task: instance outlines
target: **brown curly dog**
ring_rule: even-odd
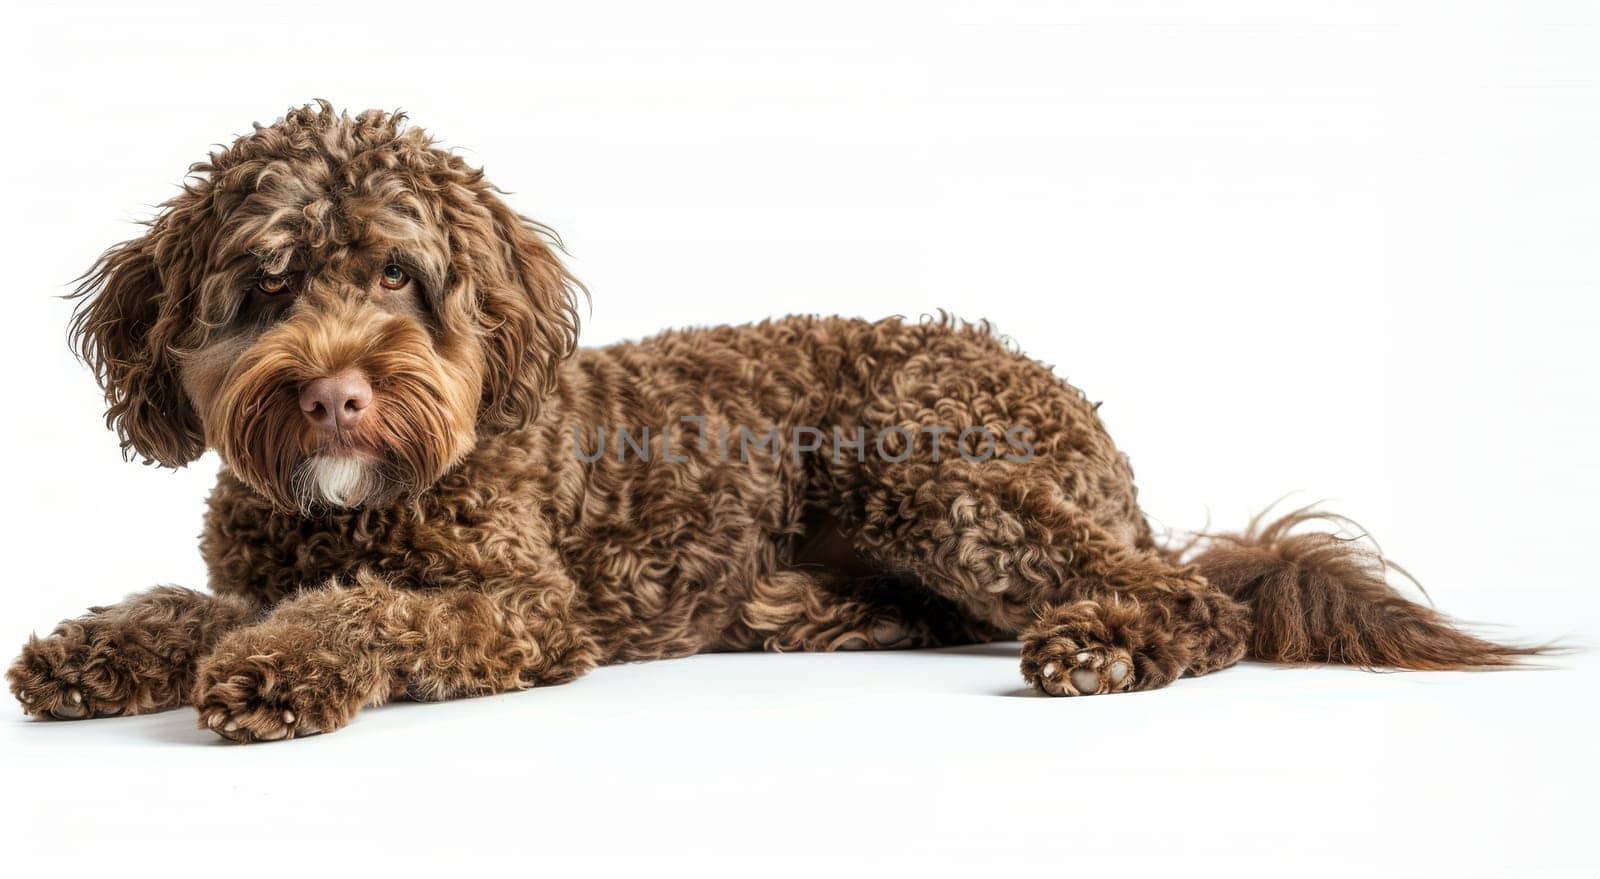
[[[600,664],[727,650],[822,650],[905,647],[1021,637],[1023,678],[1046,695],[1147,690],[1253,658],[1431,669],[1499,666],[1535,650],[1477,640],[1387,586],[1384,560],[1328,533],[1290,533],[1310,512],[1178,549],[1158,545],[1138,506],[1130,469],[1082,394],[978,324],[794,317],[747,326],[686,330],[597,350],[576,348],[578,284],[558,261],[553,234],[509,209],[482,174],[391,113],[344,115],[323,103],[295,110],[201,162],[142,237],[111,248],[85,278],[73,331],[83,358],[93,366],[126,451],[175,468],[214,448],[223,461],[201,538],[212,594],[166,586],[99,608],[27,643],[7,676],[25,710],[40,717],[83,718],[196,706],[201,726],[235,741],[272,740],[340,729],[363,707],[397,696],[434,700],[565,682]]]

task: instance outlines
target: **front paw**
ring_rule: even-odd
[[[298,627],[262,626],[229,634],[200,665],[194,696],[201,729],[209,729],[230,740],[242,743],[276,740],[333,731],[347,725],[363,702],[363,687],[356,686],[348,670],[360,665],[356,657],[346,657],[317,643],[315,633]]]
[[[11,690],[29,715],[65,720],[138,713],[177,706],[188,686],[180,667],[124,635],[115,623],[93,615],[62,623],[49,638],[30,638],[6,674]]]

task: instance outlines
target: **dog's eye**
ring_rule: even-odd
[[[387,289],[397,290],[406,286],[412,279],[400,265],[390,263],[384,267],[380,276],[380,285]]]
[[[269,294],[277,294],[282,292],[288,288],[288,278],[283,275],[270,275],[261,277],[257,283],[258,288],[263,292]]]

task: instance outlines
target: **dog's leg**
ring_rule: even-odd
[[[949,463],[931,480],[908,469],[884,468],[864,493],[868,512],[854,538],[861,549],[893,570],[909,572],[974,617],[1023,638],[1023,677],[1040,691],[1054,695],[1075,695],[1155,688],[1185,674],[1200,675],[1235,663],[1244,655],[1249,627],[1247,609],[1208,584],[1193,568],[1177,566],[1108,528],[1104,521],[1071,504],[1054,478],[1026,465]]]
[[[566,613],[575,588],[564,574],[534,575],[516,584],[475,589],[397,589],[375,576],[363,574],[352,585],[331,584],[281,603],[262,622],[231,633],[200,664],[195,699],[201,725],[237,742],[260,741],[333,731],[347,724],[362,706],[382,703],[395,694],[430,700],[505,691],[570,680],[597,664],[598,652],[593,641]]]
[[[752,583],[735,619],[724,634],[717,649],[738,650],[762,649],[777,652],[800,652],[875,649],[903,649],[992,640],[996,633],[975,621],[947,619],[949,610],[940,601],[943,617],[926,608],[910,608],[902,595],[888,596],[875,583],[815,569],[780,570]]]
[[[12,691],[29,714],[64,719],[144,713],[173,708],[186,702],[194,686],[197,660],[208,652],[226,632],[246,623],[258,610],[253,602],[239,596],[215,596],[166,585],[134,596],[114,606],[91,608],[89,614],[60,623],[47,638],[31,637],[6,675]]]
[[[1184,675],[1197,676],[1228,667],[1244,657],[1249,635],[1248,611],[1187,569],[1174,567],[1159,559],[1113,553],[1089,563],[1101,571],[1068,579],[1064,582],[1065,603],[1047,604],[1034,623],[1023,632],[1022,673],[1025,681],[1048,695],[1083,695],[1158,688]]]

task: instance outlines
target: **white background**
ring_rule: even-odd
[[[28,632],[158,582],[205,584],[194,542],[214,457],[175,474],[121,462],[92,381],[63,344],[70,306],[54,298],[107,245],[130,236],[206,149],[319,96],[351,109],[401,107],[560,231],[594,297],[583,340],[597,345],[674,325],[732,322],[791,312],[985,316],[1091,394],[1137,470],[1148,513],[1170,527],[1233,526],[1287,491],[1358,517],[1457,616],[1505,623],[1503,637],[1592,642],[1600,632],[1593,552],[1600,430],[1595,341],[1600,329],[1600,14],[1592,4],[1539,2],[1129,2],[497,4],[96,3],[10,12],[3,61],[6,430],[0,637],[19,645]],[[88,723],[0,723],[0,841],[7,870],[317,875],[333,864],[389,873],[551,875],[631,862],[634,872],[759,875],[865,872],[1286,875],[1595,876],[1596,658],[1579,652],[1547,670],[1488,674],[1389,674],[1252,665],[1136,697],[1054,700],[1024,696],[1010,645],[924,653],[714,656],[602,670],[562,688],[448,704],[376,708],[336,735],[249,749],[214,743],[187,711]]]

